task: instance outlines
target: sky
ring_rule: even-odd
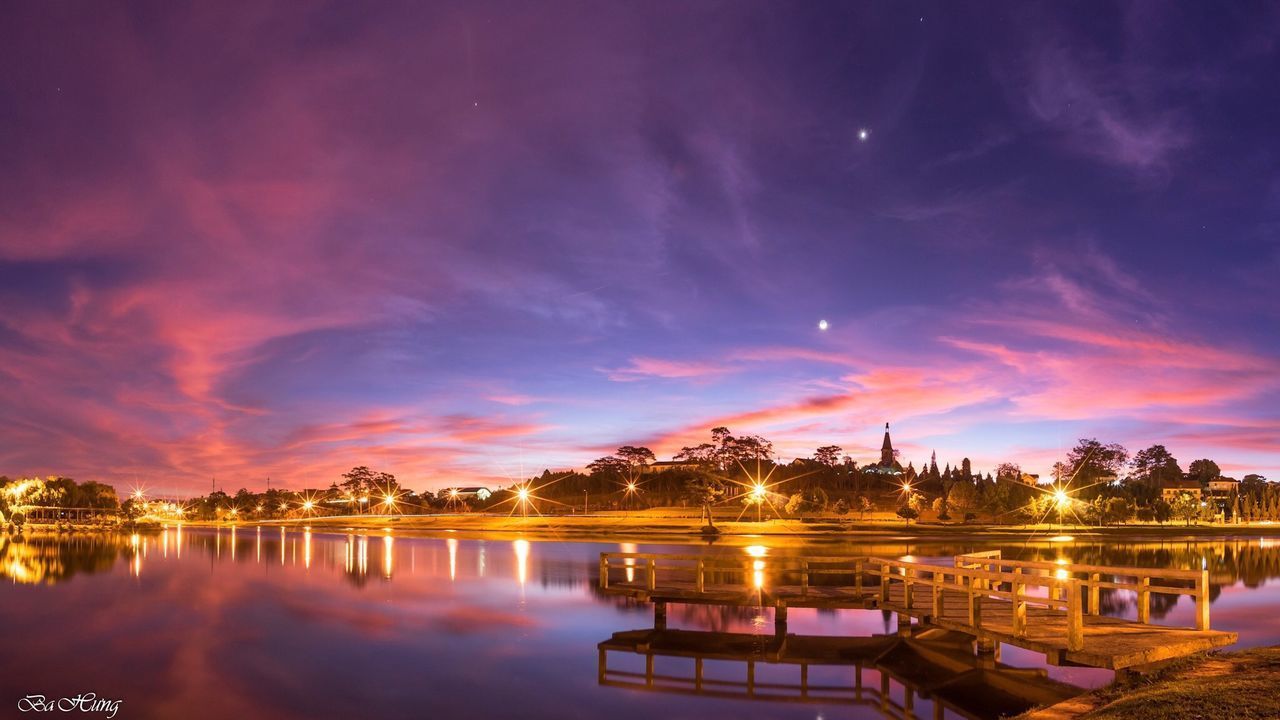
[[[1042,474],[1083,436],[1135,450],[1161,442],[1183,463],[1211,457],[1229,474],[1280,474],[1280,5],[1191,3],[673,2],[25,2],[4,5],[0,52],[0,474],[55,474],[181,494],[245,487],[324,487],[356,464],[391,472],[412,489],[507,482],[545,469],[577,468],[623,444],[647,444],[664,460],[719,426],[768,437],[785,460],[834,443],[860,463],[875,462],[886,421],[905,462],[970,460],[980,472],[1007,460]]]

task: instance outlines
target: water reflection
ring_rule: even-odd
[[[597,683],[607,687],[760,702],[863,706],[886,718],[941,717],[952,714],[982,720],[1019,714],[1035,706],[1052,704],[1082,693],[1084,689],[1052,679],[1045,670],[1016,668],[999,662],[994,655],[975,655],[971,637],[942,629],[925,630],[910,637],[894,635],[850,637],[777,634],[773,635],[658,629],[615,632],[611,638],[598,644]],[[628,655],[644,662],[627,663]]]
[[[161,707],[180,707],[190,696],[218,698],[191,717],[334,717],[414,715],[427,695],[437,716],[502,716],[518,706],[527,717],[606,716],[614,719],[693,716],[881,718],[885,706],[896,712],[966,717],[998,707],[996,689],[1049,681],[1096,687],[1110,678],[1104,671],[1044,667],[1043,657],[1004,648],[1002,663],[957,665],[960,649],[935,636],[898,635],[894,617],[875,611],[790,610],[785,645],[778,648],[772,608],[670,605],[666,620],[672,629],[650,638],[655,675],[646,675],[646,653],[611,648],[603,669],[594,650],[601,638],[638,639],[617,629],[646,626],[653,606],[599,593],[599,552],[729,553],[754,590],[772,583],[781,559],[794,554],[906,556],[926,561],[976,550],[1000,549],[1005,558],[1210,570],[1213,627],[1240,633],[1240,647],[1279,643],[1280,542],[1259,539],[1120,543],[1043,541],[1011,545],[903,542],[782,544],[776,539],[683,546],[640,543],[542,542],[520,539],[413,538],[397,533],[321,533],[302,528],[172,528],[155,533],[0,537],[0,614],[24,620],[6,624],[6,638],[25,658],[0,674],[0,695],[18,696],[34,687],[61,691],[57,677],[112,688],[143,708],[130,716],[162,717]],[[790,660],[834,642],[846,660],[859,658],[855,639],[893,647],[883,663],[862,662],[862,704],[857,701],[857,666],[809,664],[806,670]],[[690,696],[682,691],[639,693],[620,703],[621,690],[598,684],[598,674],[645,685],[669,674],[683,690],[696,689],[696,653],[703,653],[703,688],[736,694]],[[805,702],[762,702],[745,697],[746,659],[707,656],[707,649],[752,648],[752,694],[801,695]],[[1153,593],[1151,615],[1172,624],[1191,624],[1190,602]],[[1133,593],[1111,592],[1099,597],[1103,613],[1123,616],[1135,613]],[[625,564],[626,572],[643,579],[643,561]],[[280,687],[308,687],[283,701]],[[693,654],[680,658],[658,652],[679,647]],[[923,678],[910,674],[920,667],[935,673]],[[369,687],[390,688],[370,700]],[[768,660],[780,648],[782,661]]]

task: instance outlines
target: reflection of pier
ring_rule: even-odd
[[[998,662],[992,655],[974,656],[969,635],[934,628],[919,631],[913,636],[881,636],[850,638],[780,634],[770,635],[656,629],[619,632],[598,645],[598,682],[605,686],[733,699],[873,707],[889,718],[914,718],[917,697],[932,701],[932,717],[941,718],[947,710],[971,719],[1015,715],[1035,706],[1055,703],[1079,694],[1082,689],[1050,679],[1045,670],[1013,668]],[[644,670],[627,670],[609,666],[610,652],[635,654],[644,657]],[[791,666],[788,680],[756,678],[759,665]],[[740,664],[731,678],[714,676],[705,669],[708,661]],[[821,667],[824,678],[839,674],[840,680],[810,678]],[[687,664],[658,658],[692,658],[692,669]],[[892,682],[903,688],[895,693]]]
[[[896,612],[907,625],[913,617],[925,624],[965,633],[985,648],[1004,643],[1044,653],[1050,663],[1121,669],[1138,667],[1234,643],[1237,634],[1210,630],[1207,572],[1108,567],[1000,559],[998,552],[957,556],[951,566],[869,557],[777,557],[630,553],[601,553],[600,586],[606,592],[653,602],[661,626],[667,602],[772,606],[784,624],[788,607],[835,608],[875,608]],[[1151,594],[1190,595],[1195,605],[1196,628],[1176,628],[1150,624]],[[1131,591],[1138,599],[1137,622],[1098,615],[1100,590]]]

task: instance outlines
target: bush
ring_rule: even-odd
[[[897,510],[896,514],[907,521],[907,524],[910,524],[910,521],[919,517],[919,512],[913,508],[907,506],[903,506]]]
[[[964,516],[964,523],[970,523],[976,521],[977,517],[975,513],[967,512]]]

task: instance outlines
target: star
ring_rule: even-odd
[[[867,128],[859,128],[857,135],[859,141],[864,142],[868,140],[870,132]]]
[[[818,323],[818,329],[821,331],[825,331],[829,328],[829,324],[827,320],[821,319]]]

